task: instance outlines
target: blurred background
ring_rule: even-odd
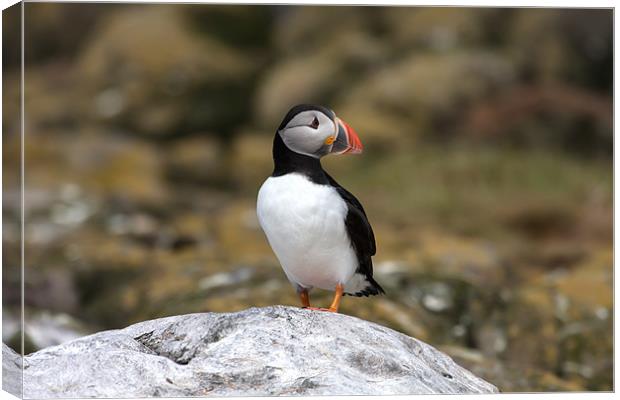
[[[26,3],[25,7],[26,203],[26,353],[82,335],[168,315],[198,312],[227,312],[275,304],[299,304],[258,224],[254,209],[257,190],[272,170],[271,145],[275,129],[290,106],[304,101],[326,105],[355,128],[366,148],[362,156],[327,157],[323,166],[363,202],[377,237],[376,276],[388,295],[368,299],[344,298],[342,312],[385,325],[440,347],[462,365],[507,391],[612,390],[612,10],[531,9],[75,4]],[[19,50],[4,49],[4,112],[3,341],[18,347],[19,289],[19,271]],[[4,13],[4,40],[19,42],[19,9]],[[332,293],[315,291],[313,301],[328,305]]]

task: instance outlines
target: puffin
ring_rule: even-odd
[[[339,184],[322,167],[321,158],[330,154],[358,154],[362,152],[363,146],[356,132],[330,109],[319,105],[302,104],[292,107],[284,117],[274,136],[272,152],[274,164],[273,172],[260,187],[257,198],[257,215],[259,223],[286,276],[298,293],[303,308],[314,310],[337,312],[343,295],[366,296],[384,294],[384,290],[373,278],[372,256],[376,255],[376,244],[374,234],[363,206],[357,198]],[[311,307],[309,293],[314,288],[334,291],[333,300],[328,308]]]

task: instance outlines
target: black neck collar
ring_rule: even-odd
[[[327,184],[328,180],[326,174],[323,170],[319,159],[298,153],[291,150],[285,145],[279,133],[276,132],[273,144],[273,149],[274,169],[272,176],[276,177],[291,173],[299,173],[304,175],[314,183],[323,184]]]

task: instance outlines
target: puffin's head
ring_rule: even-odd
[[[348,153],[357,154],[362,152],[363,147],[357,134],[350,126],[336,116],[334,112],[322,106],[302,104],[291,108],[284,118],[277,131],[286,146],[294,152],[316,158],[320,158],[330,153],[341,154]]]

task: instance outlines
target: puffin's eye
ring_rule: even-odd
[[[317,129],[319,126],[319,121],[317,117],[314,117],[314,118],[310,126],[314,129]]]

